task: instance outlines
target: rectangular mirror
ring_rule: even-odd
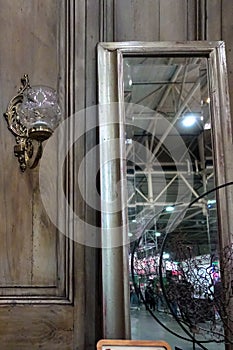
[[[187,42],[181,43],[159,42],[154,43],[142,42],[128,42],[126,43],[99,43],[98,50],[99,111],[100,143],[100,171],[102,210],[102,242],[105,247],[111,248],[128,245],[131,259],[133,253],[133,280],[129,279],[132,286],[136,282],[143,300],[146,288],[150,283],[155,291],[157,283],[163,279],[169,280],[172,275],[179,283],[184,277],[193,287],[192,295],[197,313],[203,308],[203,298],[215,299],[211,289],[221,277],[225,278],[224,285],[229,306],[229,274],[221,269],[225,264],[225,257],[221,254],[227,246],[231,250],[232,239],[229,233],[232,227],[230,193],[232,184],[230,163],[232,148],[232,138],[224,42]],[[203,278],[198,280],[199,270],[207,270],[210,266],[212,272],[206,272],[204,284]],[[220,324],[229,336],[231,332],[229,324]],[[147,306],[158,312],[161,305],[156,304],[156,294],[154,305]],[[118,269],[112,266],[117,278],[121,278]],[[141,300],[130,306],[139,308]],[[220,338],[224,343],[224,330]],[[185,327],[190,327],[186,319]],[[103,252],[103,261],[107,258]],[[106,269],[105,280],[108,273]]]

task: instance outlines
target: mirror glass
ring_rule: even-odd
[[[214,284],[220,279],[218,249],[218,229],[216,206],[216,194],[214,190],[215,180],[214,176],[208,65],[207,57],[139,57],[124,57],[124,92],[126,127],[126,143],[128,206],[128,236],[132,242],[131,246],[134,263],[134,274],[131,278],[131,310],[132,336],[137,338],[141,328],[141,321],[144,314],[149,312],[173,333],[181,332],[183,337],[188,338],[186,331],[192,335],[195,327],[197,341],[223,340],[223,329],[221,320],[212,304]],[[178,296],[173,286],[172,294],[175,314],[169,308],[167,286],[172,283],[178,287]],[[190,284],[190,301],[187,296],[181,295],[181,291],[184,281]],[[161,286],[159,269],[161,250],[163,258],[162,269],[163,286]],[[181,304],[187,304],[187,310],[192,309],[192,313],[187,318]],[[135,287],[140,289],[139,297],[134,295]],[[218,330],[217,335],[209,330],[215,326]],[[186,329],[181,330],[176,321],[176,315],[179,323]],[[208,191],[210,195],[204,196],[199,200],[197,199]]]

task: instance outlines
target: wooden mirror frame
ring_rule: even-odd
[[[202,41],[192,42],[107,42],[99,43],[97,48],[98,56],[98,86],[99,108],[100,164],[105,164],[100,170],[101,203],[108,203],[108,210],[106,211],[105,204],[101,207],[102,245],[109,248],[107,253],[103,250],[103,287],[105,291],[104,308],[109,305],[109,312],[106,313],[104,322],[106,331],[106,335],[111,334],[112,322],[111,312],[114,312],[117,320],[123,317],[121,334],[128,334],[127,311],[128,305],[126,293],[118,290],[113,280],[122,280],[124,285],[122,289],[124,292],[128,283],[127,269],[122,269],[122,265],[126,267],[128,263],[125,257],[125,249],[119,250],[113,262],[111,256],[116,246],[124,246],[127,242],[126,226],[127,222],[127,215],[123,205],[123,201],[125,194],[125,189],[121,188],[119,195],[122,202],[122,210],[113,216],[111,212],[109,199],[113,198],[115,189],[115,183],[124,183],[124,161],[124,145],[120,142],[124,137],[124,102],[123,79],[123,62],[124,56],[153,56],[162,57],[166,55],[175,56],[180,55],[190,57],[207,57],[208,67],[213,146],[215,179],[215,185],[218,186],[230,182],[233,176],[232,155],[232,132],[225,49],[225,44],[221,41],[212,42]],[[219,237],[220,241],[220,250],[232,243],[233,221],[230,214],[232,209],[230,189],[223,188],[217,195]],[[112,237],[105,234],[118,226],[121,241],[117,242],[112,241]],[[116,293],[122,301],[122,308],[115,306]],[[112,148],[106,141],[111,139],[117,139]],[[112,159],[111,164],[107,160]]]

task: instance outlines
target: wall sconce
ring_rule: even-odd
[[[42,143],[44,141],[50,137],[57,126],[61,118],[61,111],[58,104],[56,91],[49,87],[43,86],[30,86],[28,75],[25,75],[21,80],[21,86],[19,89],[18,94],[11,99],[8,105],[7,110],[4,114],[9,129],[15,137],[16,143],[14,147],[14,153],[19,162],[21,171],[24,172],[28,168],[32,169],[36,167],[42,155],[43,150]]]

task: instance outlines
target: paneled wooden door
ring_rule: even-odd
[[[77,301],[77,293],[80,301],[84,292],[81,285],[77,292],[76,283],[82,284],[82,256],[83,248],[78,248],[70,237],[72,233],[72,220],[69,212],[61,212],[57,201],[53,202],[54,210],[65,224],[66,230],[62,234],[51,220],[42,202],[39,181],[40,167],[21,173],[13,151],[15,140],[13,136],[7,129],[7,125],[3,117],[0,120],[0,138],[1,142],[0,163],[0,281],[0,350],[22,350],[45,349],[50,350],[81,349],[83,333],[81,316],[83,304]],[[71,15],[74,11],[74,2],[54,0],[40,1],[41,0],[11,1],[0,0],[0,30],[1,34],[0,45],[0,73],[1,89],[0,100],[1,114],[5,113],[8,102],[17,92],[23,75],[28,73],[31,85],[46,85],[58,89],[63,118],[68,118],[74,111],[74,61],[74,57],[71,58],[74,47],[71,32],[76,25]],[[72,178],[74,163],[71,156],[64,168],[64,190],[70,203],[73,203],[74,189]],[[77,321],[80,327],[74,327]],[[54,177],[53,184],[58,180]],[[81,255],[76,253],[80,249]]]

